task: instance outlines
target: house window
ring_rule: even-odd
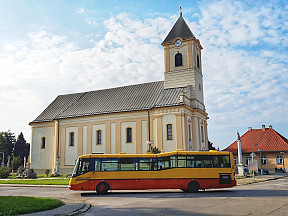
[[[127,128],[126,131],[126,143],[132,143],[132,128]]]
[[[282,165],[283,163],[283,156],[279,155],[277,156],[276,157],[276,164],[278,165]]]
[[[237,158],[238,157],[234,156],[234,164],[237,165]]]
[[[41,148],[46,148],[46,139],[47,138],[43,137],[41,139]]]
[[[69,135],[69,146],[74,146],[74,132],[71,132]]]
[[[167,140],[172,140],[173,136],[172,138],[172,124],[167,124]]]
[[[246,161],[245,159],[246,165],[249,165],[248,163],[249,163],[250,160],[251,162],[251,157],[250,156],[246,156]]]
[[[267,160],[266,156],[261,156],[261,161],[262,165],[266,165],[267,164]]]
[[[197,55],[197,68],[200,68],[200,62],[199,55]]]
[[[205,127],[201,126],[201,142],[204,142],[204,128]]]
[[[175,66],[182,66],[182,54],[178,52],[175,56]]]
[[[96,133],[97,137],[96,141],[96,145],[100,145],[102,142],[102,131],[101,130],[97,130]]]

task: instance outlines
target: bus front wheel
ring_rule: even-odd
[[[200,186],[198,182],[196,181],[192,181],[188,183],[187,188],[187,192],[192,193],[193,193],[197,192],[200,188]]]
[[[107,183],[103,182],[102,182],[98,184],[96,188],[97,193],[100,194],[106,194],[109,189],[109,185]]]

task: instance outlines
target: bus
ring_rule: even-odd
[[[194,152],[190,151],[175,150],[177,151],[155,154],[150,153],[142,154],[127,154],[123,153],[117,154],[95,154],[83,155],[78,158],[71,178],[69,184],[69,190],[95,191],[99,194],[104,194],[111,190],[132,190],[155,189],[180,189],[185,192],[196,192],[200,189],[219,188],[224,188],[236,186],[235,173],[235,166],[233,156],[231,152],[205,151]]]

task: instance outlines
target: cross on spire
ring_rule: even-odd
[[[182,16],[182,8],[180,4],[180,16]]]

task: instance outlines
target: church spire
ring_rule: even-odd
[[[183,40],[195,38],[195,37],[187,24],[182,16],[182,8],[180,5],[180,15],[178,19],[169,33],[161,45],[173,42],[173,40],[177,37],[179,37],[183,39]]]

